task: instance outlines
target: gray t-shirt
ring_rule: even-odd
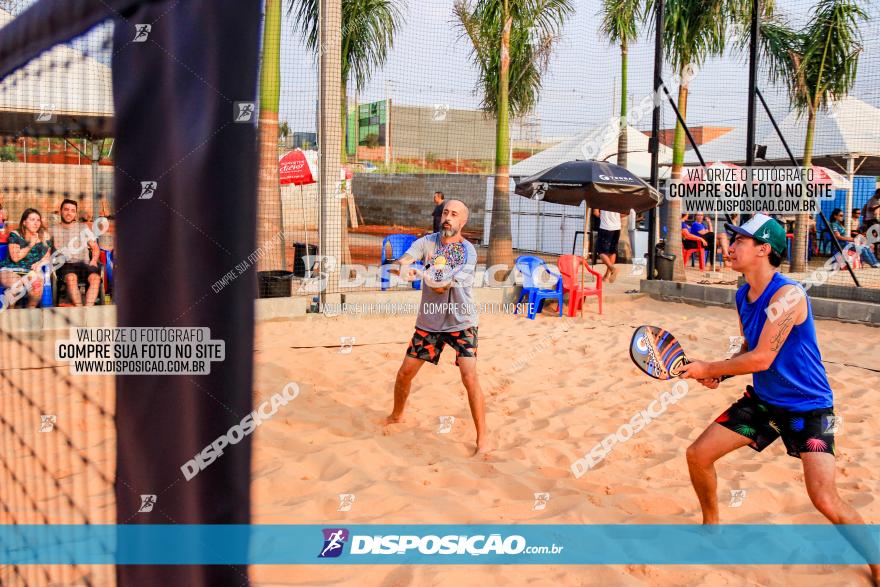
[[[454,332],[478,325],[478,317],[472,294],[472,288],[477,262],[477,252],[473,245],[466,240],[461,240],[465,253],[464,263],[454,275],[452,287],[440,294],[436,293],[423,281],[421,299],[416,327],[431,332]],[[432,233],[415,241],[405,254],[425,265],[436,266],[435,259],[438,253],[443,254],[444,248],[439,233]]]
[[[65,257],[66,263],[70,263],[89,262],[90,258],[87,236],[82,233],[89,227],[84,223],[80,222],[73,222],[68,224],[60,223],[55,225],[51,230],[51,236],[55,248],[64,253]]]

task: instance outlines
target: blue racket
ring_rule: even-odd
[[[664,329],[656,326],[643,325],[637,328],[632,337],[630,345],[630,356],[634,364],[651,377],[660,380],[667,380],[679,377],[685,365],[690,362],[687,358],[680,344],[674,336]],[[732,376],[721,376],[722,381]]]

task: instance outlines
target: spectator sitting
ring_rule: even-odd
[[[866,225],[866,229],[879,222],[878,217],[880,206],[880,189],[877,189],[873,197],[868,200],[862,210],[862,217],[863,221]]]
[[[830,219],[831,225],[831,229],[838,240],[849,243],[848,247],[852,249],[853,245],[863,261],[872,267],[876,268],[880,268],[880,263],[869,246],[865,246],[867,240],[857,233],[857,237],[848,236],[844,236],[845,230],[843,224],[844,214],[841,209],[837,208],[832,211]]]
[[[691,234],[702,238],[705,247],[711,247],[710,243],[716,242],[715,241],[710,221],[701,213],[696,213],[694,221],[690,227]],[[715,255],[710,253],[712,271],[715,271]]]
[[[58,270],[58,277],[65,282],[69,301],[75,306],[83,306],[79,288],[80,281],[87,282],[88,286],[85,302],[85,306],[93,306],[99,294],[101,279],[100,250],[97,242],[93,240],[82,243],[87,226],[77,220],[77,204],[74,200],[66,199],[62,203],[60,209],[61,222],[52,228],[52,239],[54,248],[64,254],[65,262]]]
[[[851,216],[851,236],[856,237],[861,231],[861,208],[853,208]]]
[[[708,246],[706,240],[700,236],[692,233],[691,230],[691,225],[687,222],[689,215],[687,214],[682,214],[681,221],[681,231],[682,245],[684,250],[695,249],[699,248],[700,243],[704,247]]]
[[[11,289],[22,287],[29,288],[27,307],[34,308],[39,304],[42,294],[43,277],[41,273],[41,266],[49,262],[51,249],[47,232],[43,228],[41,214],[33,208],[28,208],[23,213],[17,230],[10,233],[8,240],[8,256],[0,261],[0,284]],[[26,283],[21,277],[28,276]]]

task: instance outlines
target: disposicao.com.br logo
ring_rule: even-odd
[[[560,554],[564,547],[554,544],[547,546],[529,546],[522,535],[510,535],[503,538],[501,534],[453,535],[440,535],[431,534],[422,536],[416,535],[351,535],[346,528],[323,528],[323,546],[318,558],[337,558],[343,553],[345,543],[350,542],[348,555],[405,555],[409,554],[430,555],[464,555],[479,556],[483,555]]]

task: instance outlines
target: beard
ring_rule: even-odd
[[[446,227],[441,227],[441,234],[447,238],[456,236],[459,232],[458,228]]]

